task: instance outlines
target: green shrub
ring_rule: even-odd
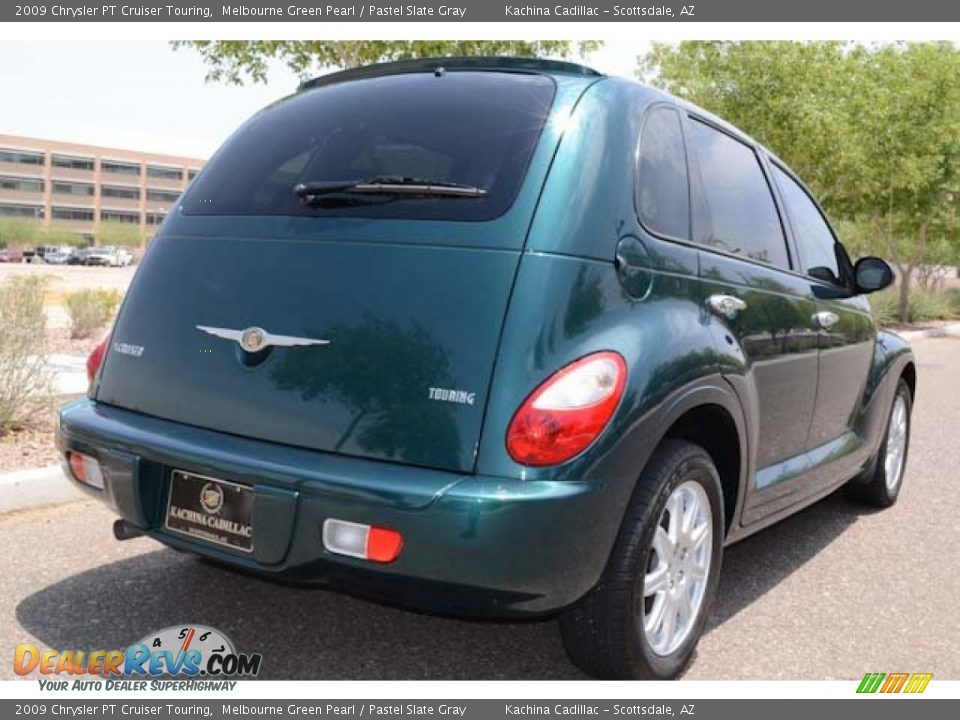
[[[46,315],[44,309],[44,280],[38,277],[12,277],[0,282],[0,435],[27,422],[40,410],[49,404],[53,389],[53,373],[46,359],[45,347],[46,335]]]
[[[931,291],[917,287],[912,290],[909,297],[908,323],[922,323],[948,319],[960,316],[960,289],[952,289],[945,292]],[[885,326],[900,324],[899,309],[899,289],[892,288],[870,296],[870,303],[878,325]]]
[[[952,316],[950,303],[946,294],[942,292],[924,290],[916,287],[910,295],[910,323],[920,323],[947,319]]]
[[[947,299],[947,302],[953,317],[960,317],[960,288],[950,288],[944,292]]]
[[[117,290],[97,289],[85,289],[69,293],[65,297],[65,303],[70,318],[71,338],[87,338],[96,330],[105,326],[112,317],[121,298],[121,294]]]
[[[897,324],[899,321],[898,307],[899,309],[898,291],[895,289],[888,289],[877,293],[869,295],[869,300],[875,319],[880,328]]]

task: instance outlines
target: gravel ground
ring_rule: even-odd
[[[324,590],[278,586],[217,568],[143,538],[118,544],[110,535],[111,513],[92,501],[0,516],[0,647],[28,641],[55,648],[113,648],[135,641],[150,631],[185,622],[205,623],[225,631],[242,651],[264,654],[263,677],[274,679],[500,678],[505,679],[575,679],[583,677],[565,658],[556,622],[473,622],[410,612]],[[960,337],[917,341],[919,385],[909,466],[899,504],[881,513],[847,503],[839,493],[726,551],[718,600],[687,677],[701,679],[856,679],[868,671],[932,671],[937,679],[960,679],[960,626],[956,615],[960,592],[960,502],[956,491],[960,418]],[[0,664],[0,678],[12,676],[11,664]]]
[[[23,427],[0,436],[0,472],[11,470],[34,468],[55,464],[57,460],[54,442],[55,408],[79,396],[63,396],[51,402],[49,408],[38,413]]]

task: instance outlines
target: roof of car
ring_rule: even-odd
[[[421,72],[441,72],[449,70],[464,70],[524,73],[562,74],[598,78],[604,75],[591,68],[579,64],[563,61],[534,58],[506,57],[475,57],[448,57],[428,58],[373,64],[327,74],[301,83],[298,90],[306,90],[353,80]]]

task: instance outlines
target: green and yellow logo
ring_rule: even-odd
[[[923,693],[933,676],[933,673],[866,673],[857,689],[856,693],[909,693],[916,694]]]

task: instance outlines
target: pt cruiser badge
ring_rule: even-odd
[[[213,336],[237,342],[245,352],[254,353],[263,350],[271,346],[288,347],[326,345],[330,343],[329,340],[283,335],[271,334],[261,328],[253,327],[242,330],[197,325],[196,329]]]

